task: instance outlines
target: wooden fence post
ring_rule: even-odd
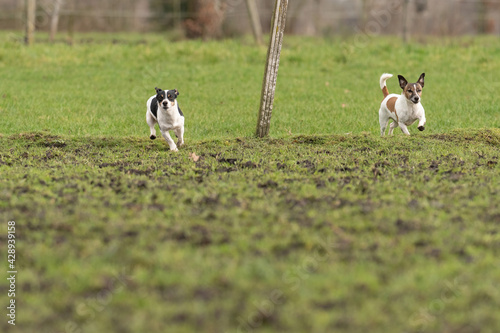
[[[53,44],[58,29],[58,25],[60,12],[64,0],[55,0],[53,10],[51,14],[50,35],[49,39]]]
[[[403,36],[402,36],[404,45],[405,44],[407,44],[409,40],[409,36],[408,19],[408,5],[410,1],[411,0],[403,0],[403,11],[402,15],[403,25]]]
[[[25,41],[27,45],[31,45],[33,43],[34,39],[35,24],[36,18],[36,0],[26,0],[26,32]]]
[[[182,15],[181,0],[174,0],[173,10],[174,12],[174,21],[175,29],[179,29],[178,30],[182,29]]]
[[[262,44],[262,31],[259,14],[255,0],[246,0],[247,9],[249,14],[250,21],[252,28],[253,33],[257,44],[260,45]]]
[[[281,49],[284,35],[286,19],[286,15],[288,4],[288,0],[276,0],[275,7],[273,15],[270,40],[265,71],[263,83],[261,100],[256,135],[261,138],[268,135],[269,131],[277,79],[278,70],[279,66]]]

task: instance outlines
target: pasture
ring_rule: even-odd
[[[253,46],[249,38],[211,42],[175,41],[158,35],[79,35],[74,45],[38,43],[29,49],[20,44],[14,34],[0,33],[0,184],[1,258],[6,258],[6,222],[16,220],[18,280],[16,327],[0,321],[0,329],[7,332],[482,332],[499,332],[499,302],[500,206],[500,120],[498,109],[500,42],[493,38],[465,38],[422,42],[406,46],[389,37],[322,39],[286,36],[269,139],[254,139],[266,49]],[[377,112],[382,96],[377,80],[382,72],[401,74],[414,81],[424,70],[427,74],[423,97],[428,122],[423,133],[410,126],[411,138],[396,130],[393,137],[380,138]],[[157,87],[180,90],[179,102],[186,116],[186,146],[172,154],[162,138],[151,142],[145,119],[145,102]],[[387,82],[390,92],[400,92],[395,77]],[[7,295],[7,285],[0,283],[0,294]]]

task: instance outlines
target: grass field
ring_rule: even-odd
[[[7,134],[45,130],[57,135],[94,136],[149,136],[144,120],[145,102],[157,86],[166,89],[176,88],[180,91],[179,102],[186,114],[186,138],[191,141],[252,136],[255,130],[266,53],[266,49],[254,47],[250,39],[203,43],[199,41],[173,43],[154,35],[121,37],[86,36],[82,42],[71,47],[65,44],[40,44],[28,49],[4,33],[0,53],[2,121],[0,125],[0,133]],[[428,120],[427,133],[440,133],[458,128],[500,127],[496,94],[500,87],[499,71],[500,43],[494,38],[461,39],[402,46],[397,38],[332,40],[301,38],[289,36],[283,50],[271,130],[272,137],[283,137],[289,134],[338,134],[367,132],[378,135],[378,107],[382,96],[378,81],[383,72],[401,74],[414,82],[423,71],[427,73],[423,99]],[[399,93],[400,89],[396,77],[388,81],[389,91]]]
[[[266,49],[254,47],[249,39],[208,42],[188,41],[172,42],[160,36],[79,35],[75,45],[39,43],[29,49],[16,42],[16,34],[1,33],[0,38],[0,222],[0,257],[7,258],[7,221],[16,220],[17,258],[16,327],[0,321],[1,332],[492,332],[500,332],[499,306],[500,196],[500,120],[497,100],[500,41],[490,38],[461,38],[404,46],[392,38],[315,39],[292,37],[285,39],[270,137],[263,140],[253,139]],[[393,137],[379,138],[377,109],[382,96],[377,79],[383,71],[416,79],[423,71],[427,73],[423,99],[427,117],[426,132],[410,127],[411,138],[397,131]],[[163,140],[150,141],[144,118],[146,99],[154,93],[154,86],[180,89],[179,102],[186,116],[186,146],[172,154]],[[0,284],[1,300],[7,300],[8,284]],[[398,92],[396,79],[388,80],[389,91]]]

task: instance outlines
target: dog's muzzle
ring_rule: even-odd
[[[418,97],[414,97],[410,100],[415,104],[418,104],[420,100],[420,98]]]

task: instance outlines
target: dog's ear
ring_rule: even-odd
[[[402,75],[398,75],[400,87],[404,90],[406,86],[408,83],[408,82]]]
[[[180,95],[179,91],[176,89],[174,89],[174,90],[176,97]]]
[[[425,73],[422,73],[417,82],[418,83],[422,86],[422,88],[424,87],[424,83]]]
[[[156,92],[159,93],[163,90],[160,88],[155,87]]]

